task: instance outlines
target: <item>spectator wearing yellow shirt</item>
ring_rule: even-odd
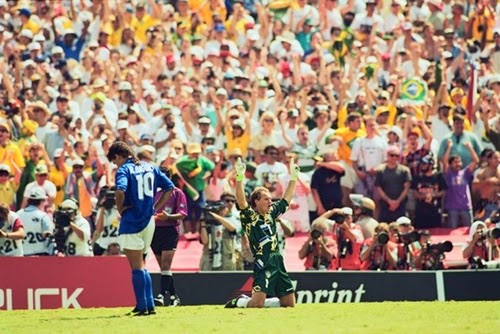
[[[31,10],[27,8],[22,8],[18,9],[19,18],[22,23],[22,29],[26,29],[30,30],[33,34],[34,35],[38,33],[40,29],[40,27],[36,22],[31,19],[31,14],[32,16]]]
[[[10,128],[8,124],[4,121],[0,123],[0,164],[5,164],[9,166],[10,170],[14,170],[18,168],[22,170],[25,166],[25,161],[19,148],[16,144],[10,141]]]
[[[361,129],[362,119],[362,115],[356,112],[348,114],[346,122],[347,127],[337,129],[335,135],[343,139],[339,146],[338,153],[339,159],[345,162],[350,165],[351,164],[350,159],[352,147],[355,140],[362,137],[366,135],[365,131]]]
[[[70,168],[66,165],[65,160],[64,148],[56,149],[54,153],[54,164],[50,167],[49,174],[49,179],[56,187],[56,196],[54,200],[54,204],[56,207],[64,201],[65,195],[65,182],[68,176]]]
[[[470,13],[469,18],[469,26],[470,38],[477,40],[481,42],[482,49],[487,43],[491,43],[493,40],[493,30],[495,26],[495,9],[490,5],[488,1],[478,1],[476,11]]]
[[[140,42],[145,43],[147,42],[147,37],[146,33],[148,29],[155,26],[160,23],[161,9],[158,4],[155,3],[154,0],[148,0],[148,4],[149,4],[152,10],[150,15],[146,13],[146,2],[144,1],[139,2],[136,7],[136,11],[135,15],[132,19],[131,23],[131,27],[135,32],[135,36]]]
[[[226,19],[227,15],[227,10],[223,0],[190,0],[189,5],[190,9],[194,11],[199,13],[204,23],[210,26],[214,25],[213,24],[213,15],[218,13],[222,19],[223,23]]]
[[[19,185],[19,179],[21,174],[19,169],[17,169],[14,178],[11,178],[11,171],[9,166],[5,164],[0,164],[0,203],[7,203],[13,211],[15,208],[16,192]]]

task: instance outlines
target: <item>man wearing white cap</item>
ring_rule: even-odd
[[[18,211],[17,213],[24,225],[26,235],[26,239],[23,240],[23,250],[25,256],[42,256],[51,255],[52,250],[50,248],[50,237],[53,233],[54,229],[54,225],[51,218],[43,211],[44,203],[47,198],[44,188],[37,186],[31,188],[27,201],[27,207]]]
[[[55,228],[56,250],[58,256],[92,256],[89,243],[91,234],[90,225],[88,221],[82,217],[78,207],[78,205],[74,199],[64,200],[54,213]]]
[[[48,180],[48,168],[46,164],[40,163],[35,169],[35,181],[32,182],[26,185],[24,192],[24,196],[23,201],[21,208],[27,207],[26,206],[31,193],[31,189],[35,187],[41,187],[45,192],[47,198],[44,209],[47,210],[52,208],[52,205],[57,192],[56,186],[52,182]]]

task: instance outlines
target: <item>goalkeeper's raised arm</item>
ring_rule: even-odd
[[[286,190],[283,196],[283,200],[284,198],[289,205],[290,203],[293,198],[295,190],[295,188],[299,174],[300,170],[299,166],[295,163],[294,159],[292,158],[290,162],[289,170],[290,174],[290,181]]]
[[[246,165],[241,159],[242,158],[238,158],[238,159],[235,166],[236,176],[236,201],[238,205],[239,210],[242,210],[248,207],[248,204],[246,200],[244,188],[244,181],[245,177]]]

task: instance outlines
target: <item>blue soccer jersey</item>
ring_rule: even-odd
[[[160,189],[164,191],[168,191],[174,188],[174,186],[170,179],[156,167],[144,162],[137,165],[130,159],[117,169],[115,182],[117,190],[125,192],[124,207],[131,206],[123,212],[120,222],[119,230],[119,234],[133,234],[142,231],[149,223],[154,213],[154,201],[156,190]]]

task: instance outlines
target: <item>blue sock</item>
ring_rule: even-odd
[[[146,282],[143,270],[142,270],[137,269],[132,271],[132,282],[136,299],[137,305],[136,305],[138,310],[143,312],[147,311],[147,306],[146,301],[145,290]]]
[[[154,298],[152,286],[152,281],[151,277],[149,273],[146,269],[143,269],[145,282],[144,288],[145,294],[146,303],[148,310],[153,309],[154,309]]]

